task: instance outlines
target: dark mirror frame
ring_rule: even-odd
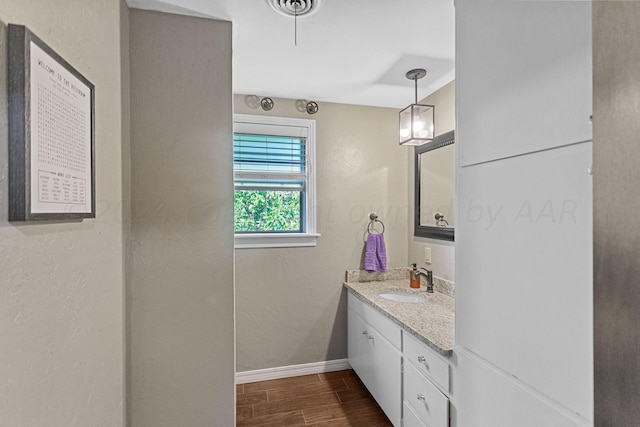
[[[454,130],[435,137],[431,142],[415,147],[414,154],[414,222],[414,236],[443,240],[454,241],[454,227],[448,227],[425,226],[420,224],[420,210],[421,202],[420,198],[421,192],[421,168],[420,155],[439,148],[449,145],[454,144],[455,140],[454,135]]]

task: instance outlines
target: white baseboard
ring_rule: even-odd
[[[340,359],[336,360],[326,361],[304,364],[278,367],[249,371],[241,372],[236,372],[235,377],[235,383],[239,384],[291,377],[342,370],[351,368],[347,359]]]

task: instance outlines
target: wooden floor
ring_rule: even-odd
[[[293,426],[344,427],[348,426],[391,427],[391,423],[352,370],[340,371],[237,385],[237,426],[271,426],[276,427]]]

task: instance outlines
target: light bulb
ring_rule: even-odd
[[[410,133],[409,129],[405,128],[401,129],[400,130],[400,136],[404,138],[408,137]]]
[[[418,120],[414,120],[413,127],[413,131],[416,133],[421,131],[422,129],[423,131],[424,126],[423,122]]]

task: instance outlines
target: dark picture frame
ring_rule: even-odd
[[[9,221],[53,220],[58,221],[95,218],[95,86],[59,55],[25,26],[8,24],[8,103],[9,137]]]

